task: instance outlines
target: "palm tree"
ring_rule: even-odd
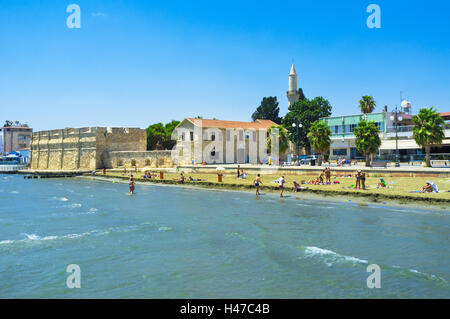
[[[278,137],[279,143],[279,152],[280,154],[284,154],[289,148],[289,144],[288,131],[281,125],[277,125],[279,126],[272,125],[269,129],[268,131],[269,135],[266,140],[266,143],[268,152],[271,152],[271,141],[272,129],[278,129],[273,131],[275,139],[277,137]]]
[[[331,131],[325,121],[317,121],[313,122],[307,135],[309,141],[311,146],[315,149],[315,151],[318,155],[318,165],[321,166],[322,164],[322,154],[328,151],[331,141],[330,139]]]
[[[370,155],[376,153],[381,145],[381,140],[379,136],[378,126],[374,123],[376,122],[363,120],[358,123],[358,125],[353,132],[355,136],[355,144],[358,151],[366,156],[366,167],[370,167]]]
[[[426,166],[431,168],[430,157],[431,144],[441,144],[444,137],[444,127],[443,127],[445,123],[442,117],[432,108],[424,108],[420,109],[419,114],[412,117],[412,121],[413,121],[415,125],[413,129],[413,135],[416,142],[420,146],[425,148],[426,156]]]
[[[364,114],[371,113],[372,113],[375,108],[376,104],[375,101],[372,96],[362,96],[362,98],[359,102],[359,106],[361,110]]]

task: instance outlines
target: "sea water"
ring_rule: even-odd
[[[74,178],[70,179],[25,179],[18,175],[0,175],[0,298],[381,298],[450,298],[450,211],[443,209],[415,209],[384,205],[358,205],[357,199],[345,202],[306,198],[302,193],[281,200],[276,194],[264,194],[258,198],[252,193],[204,190],[156,185],[137,185],[135,195],[129,197],[127,184]],[[67,265],[79,265],[81,288],[68,288],[66,281],[68,277]],[[380,267],[381,288],[368,288],[367,277],[371,275],[366,268],[373,263]]]

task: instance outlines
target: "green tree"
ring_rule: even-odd
[[[311,126],[307,136],[309,140],[310,144],[315,150],[315,151],[318,156],[318,165],[321,166],[322,164],[322,154],[326,153],[329,149],[331,143],[330,134],[331,136],[331,131],[329,127],[325,121],[315,121]]]
[[[298,147],[305,147],[307,152],[310,153],[310,143],[307,134],[309,131],[312,124],[313,123],[321,118],[330,116],[332,107],[328,101],[322,97],[317,97],[312,100],[304,99],[298,101],[288,107],[288,112],[282,121],[284,127],[288,130],[290,139],[294,144],[298,142]],[[302,127],[298,129],[298,137],[297,134],[297,128],[292,126],[293,123],[301,124]]]
[[[376,103],[372,96],[362,96],[362,100],[361,98],[359,102],[359,107],[364,114],[371,113],[372,113],[375,108],[376,104]]]
[[[252,119],[254,122],[257,118],[258,119],[270,120],[278,124],[281,124],[281,119],[279,116],[279,104],[276,97],[264,97],[260,105],[252,115]]]
[[[171,139],[171,135],[175,127],[181,122],[173,120],[165,125],[161,123],[157,123],[149,126],[146,130],[147,136],[147,150],[161,150],[172,149],[177,142]]]
[[[441,144],[444,137],[444,125],[445,123],[442,117],[432,108],[422,108],[417,115],[412,117],[412,121],[414,122],[413,135],[415,140],[417,144],[424,148],[426,153],[426,166],[431,167],[430,157],[431,145],[436,144]]]
[[[268,151],[271,152],[271,141],[272,129],[276,128],[277,130],[273,131],[274,137],[279,139],[279,151],[280,155],[285,153],[289,148],[289,142],[288,133],[286,129],[281,125],[277,126],[274,125],[270,127],[268,131],[269,135],[266,140],[266,143]]]
[[[366,158],[366,167],[370,166],[370,155],[376,153],[381,145],[381,140],[379,136],[378,126],[372,121],[361,120],[356,127],[353,132],[355,136],[355,144],[357,149],[361,154],[365,154]]]

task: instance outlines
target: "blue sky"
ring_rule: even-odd
[[[300,84],[307,97],[323,96],[331,102],[334,116],[356,113],[360,95],[374,95],[378,111],[386,104],[390,109],[400,102],[400,90],[412,102],[413,112],[424,106],[433,106],[442,111],[450,111],[450,5],[448,1],[251,1],[124,1],[0,0],[0,122],[7,119],[27,122],[37,130],[87,126],[122,126],[145,127],[153,123],[200,115],[206,118],[247,121],[264,96],[277,96],[283,116],[287,111],[286,93],[291,62],[295,62]],[[367,6],[376,2],[381,8],[381,29],[370,29],[366,26]],[[81,29],[68,29],[66,7],[73,2],[81,7]]]

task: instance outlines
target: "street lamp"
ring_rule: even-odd
[[[397,105],[395,108],[394,114],[390,116],[390,120],[394,122],[396,137],[396,160],[395,167],[399,167],[400,166],[399,161],[398,139],[398,123],[402,121],[403,119],[401,115],[400,116],[397,107]]]
[[[302,128],[302,124],[297,122],[299,121],[296,118],[295,121],[292,125],[293,128],[296,128],[296,147],[297,157],[299,154],[299,128]]]
[[[295,128],[296,128],[296,145],[297,161],[297,165],[300,165],[299,156],[299,128],[302,128],[302,124],[297,122],[299,121],[296,118],[293,124],[292,122],[292,127]]]

